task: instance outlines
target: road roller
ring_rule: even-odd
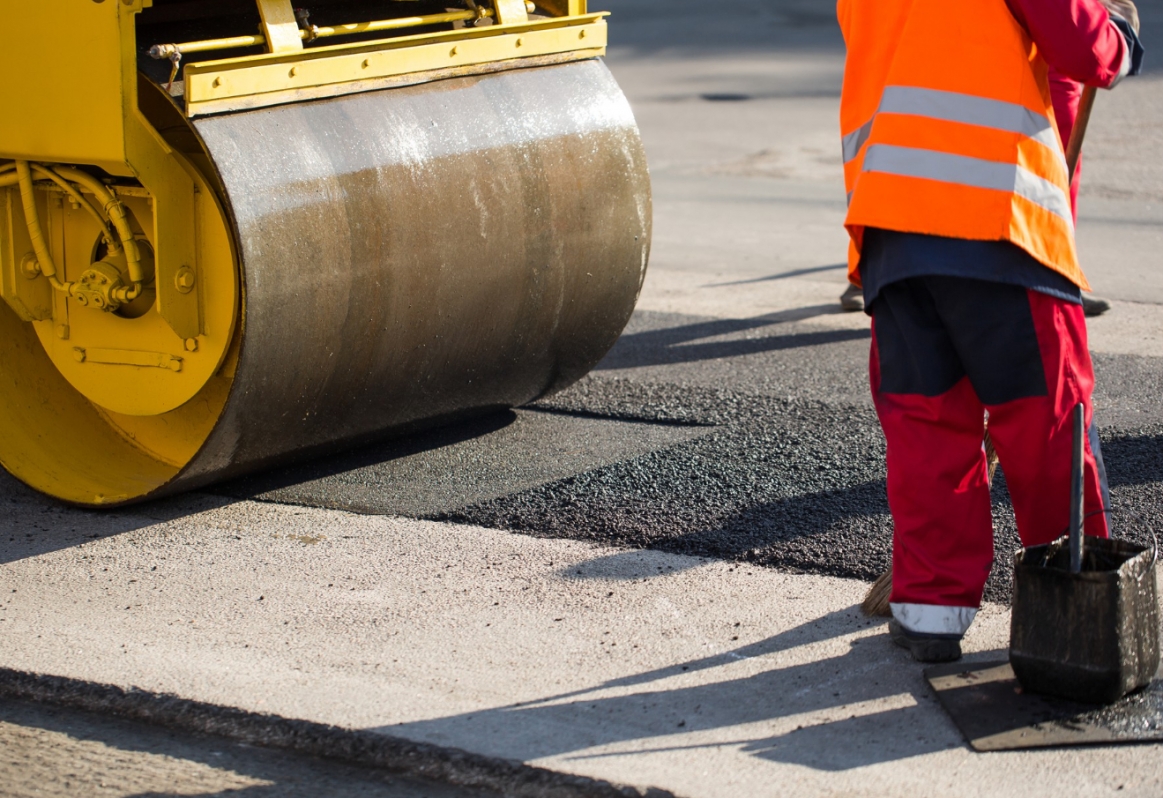
[[[0,55],[0,463],[35,490],[77,506],[110,507],[186,490],[255,470],[529,402],[576,382],[608,352],[632,313],[646,271],[651,231],[650,185],[643,149],[630,106],[602,61],[607,41],[606,14],[587,11],[586,0],[308,0],[302,9],[285,0],[54,0],[3,3],[6,38]]]

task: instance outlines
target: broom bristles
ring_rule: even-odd
[[[984,437],[984,447],[987,458],[987,480],[989,485],[992,486],[997,468],[999,463],[999,459],[987,427]]]
[[[892,571],[891,567],[874,582],[861,605],[861,610],[867,617],[892,617],[890,601],[892,586]]]

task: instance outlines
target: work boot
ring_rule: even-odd
[[[842,310],[849,312],[864,311],[864,301],[862,288],[856,285],[850,284],[840,297],[840,303]]]
[[[960,659],[962,655],[960,644],[961,636],[957,635],[927,634],[908,631],[894,618],[888,621],[889,631],[892,641],[897,645],[909,651],[915,661],[926,663],[950,662]]]
[[[1101,315],[1110,309],[1110,303],[1106,300],[1088,293],[1082,293],[1082,303],[1085,317],[1095,317]]]

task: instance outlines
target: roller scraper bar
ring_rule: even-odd
[[[293,9],[289,0],[256,0],[263,21],[259,33],[183,42],[157,43],[148,48],[150,57],[173,64],[167,87],[172,95],[182,100],[188,118],[366,91],[453,77],[492,72],[512,67],[558,63],[602,56],[606,46],[605,13],[586,14],[585,0],[547,3],[548,10],[526,0],[467,0],[465,10],[318,26],[311,23],[310,9]],[[192,55],[253,47],[264,47],[265,53],[182,64],[182,59]],[[461,28],[367,40],[369,34],[388,33],[460,24]],[[320,46],[316,43],[333,38],[363,35],[364,41]]]

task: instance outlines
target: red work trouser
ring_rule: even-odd
[[[1094,382],[1082,306],[1022,287],[952,276],[911,277],[884,287],[872,306],[873,336],[870,364],[872,394],[887,443],[888,496],[894,524],[892,604],[899,621],[917,632],[963,634],[979,604],[994,557],[990,496],[983,439],[987,409],[990,433],[1009,489],[1022,542],[1026,546],[1047,543],[1062,535],[1068,528],[1073,408],[1081,401],[1086,407],[1085,488],[1086,534],[1105,537],[1108,533],[1106,480],[1091,414],[1091,396]]]

